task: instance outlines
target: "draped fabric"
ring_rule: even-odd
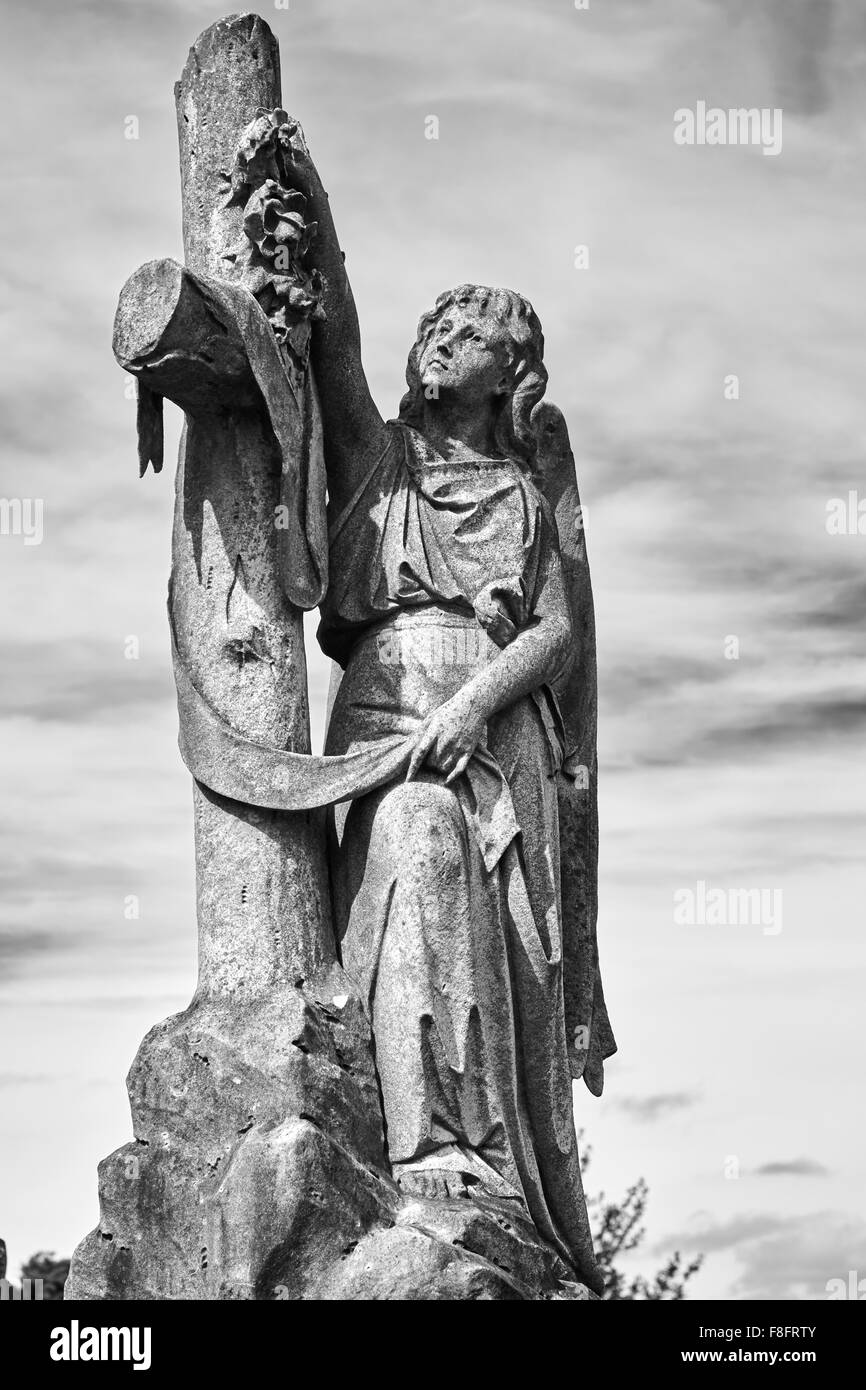
[[[563,730],[555,698],[546,686],[492,717],[480,756],[491,759],[507,786],[517,831],[494,860],[480,854],[467,788],[428,771],[410,785],[397,779],[335,810],[329,848],[336,924],[343,964],[364,992],[373,1027],[390,1159],[396,1167],[452,1167],[525,1205],[538,1228],[592,1286],[597,1279],[580,1178],[564,1007],[557,776],[563,757]],[[322,607],[320,645],[346,668],[330,716],[325,754],[349,757],[422,729],[427,718],[532,620],[541,578],[557,560],[555,530],[545,503],[523,470],[509,459],[455,467],[436,455],[414,430],[394,424],[386,448],[330,529],[330,588]]]
[[[320,405],[311,367],[300,374],[280,350],[268,319],[257,300],[244,286],[196,274],[196,289],[206,299],[229,300],[253,376],[259,389],[281,457],[277,533],[277,561],[283,590],[292,603],[308,611],[319,604],[328,586],[328,561],[325,463]],[[151,413],[145,404],[139,411],[140,453],[143,433],[148,434]]]
[[[335,922],[343,966],[363,990],[373,1030],[390,1159],[398,1175],[403,1165],[457,1168],[498,1194],[524,1204],[539,1230],[593,1287],[596,1275],[581,1185],[564,1020],[556,774],[561,748],[551,737],[535,700],[527,696],[489,720],[484,754],[505,779],[516,830],[499,854],[484,857],[472,822],[476,809],[462,777],[449,786],[432,770],[409,784],[399,778],[335,810],[329,844]],[[465,660],[437,661],[436,648],[461,647],[454,634],[478,625],[453,613],[430,607],[406,611],[357,640],[332,710],[326,752],[343,757],[375,746],[392,735],[422,729],[429,709],[449,698],[496,649],[491,642]],[[397,649],[402,660],[381,660]]]
[[[372,1023],[389,1153],[397,1175],[408,1165],[452,1168],[527,1209],[538,1229],[591,1287],[600,1288],[582,1190],[573,1114],[564,988],[558,780],[563,759],[563,726],[554,694],[546,685],[495,715],[464,773],[449,786],[434,770],[404,781],[414,741],[431,714],[532,621],[541,578],[558,561],[555,524],[540,494],[520,467],[507,459],[456,468],[433,453],[416,432],[392,423],[387,446],[329,531],[329,588],[321,606],[320,643],[344,668],[321,758],[269,748],[239,736],[202,697],[176,653],[182,753],[194,776],[225,797],[288,810],[330,805],[329,849],[335,921],[341,960],[364,994]]]
[[[454,468],[434,452],[414,429],[390,422],[387,446],[329,530],[330,584],[321,607],[322,619],[317,636],[324,651],[344,667],[358,631],[404,608],[436,603],[474,616],[502,647],[529,621],[543,559],[555,544],[553,523],[534,485],[515,462],[505,459]]]

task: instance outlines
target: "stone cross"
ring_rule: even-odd
[[[320,811],[282,811],[225,796],[197,781],[193,783],[200,977],[191,1008],[150,1031],[127,1078],[136,1138],[100,1164],[100,1226],[78,1247],[67,1298],[290,1298],[365,1227],[354,1188],[386,1189],[382,1129],[369,1034],[354,992],[335,963]],[[279,46],[267,25],[256,15],[239,15],[214,24],[196,42],[175,90],[182,180],[185,267],[171,260],[150,261],[131,276],[121,293],[112,343],[119,364],[138,379],[139,467],[162,468],[162,397],[185,411],[176,489],[168,612],[177,673],[209,710],[249,744],[309,755],[310,739],[302,612],[319,602],[327,576],[324,473],[309,464],[317,449],[317,407],[306,353],[317,288],[299,264],[304,245],[303,198],[273,184],[273,147],[281,126]],[[347,1193],[319,1223],[308,1218],[308,1190],[326,1195],[337,1181]],[[353,1180],[342,1173],[351,1152],[366,1165]],[[340,1136],[340,1160],[331,1155],[325,1125]],[[281,1268],[279,1250],[292,1246],[291,1268]]]
[[[304,550],[307,538],[279,524],[285,474],[291,486],[304,449],[303,358],[288,346],[282,353],[300,405],[287,390],[280,393],[285,447],[282,459],[252,357],[242,301],[233,298],[228,287],[255,282],[243,252],[245,203],[257,190],[248,182],[235,194],[244,131],[280,104],[280,66],[277,41],[259,16],[245,15],[214,24],[195,44],[175,91],[181,158],[185,268],[165,259],[139,268],[121,292],[113,346],[119,363],[139,380],[141,464],[161,467],[161,396],[184,409],[186,421],[177,478],[169,613],[179,659],[215,711],[250,740],[307,754],[311,750],[301,608],[287,597],[279,549]],[[221,797],[197,783],[194,792],[201,993],[257,995],[287,978],[309,978],[332,955],[322,844],[313,813],[263,810]],[[280,365],[268,358],[258,373],[273,378]],[[311,608],[320,594],[297,594]]]

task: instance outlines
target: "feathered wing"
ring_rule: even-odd
[[[600,974],[596,927],[598,904],[597,720],[597,681],[594,606],[576,471],[565,420],[559,408],[542,401],[532,413],[532,425],[538,444],[534,478],[555,517],[575,636],[574,658],[555,685],[566,733],[565,759],[558,777],[560,829],[565,1011],[572,1071],[576,1079],[582,1077],[591,1093],[600,1096],[604,1082],[604,1060],[617,1050],[608,1017]]]

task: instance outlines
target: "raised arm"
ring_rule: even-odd
[[[307,148],[300,124],[292,137],[292,163],[288,172],[292,183],[308,199],[307,220],[318,224],[308,255],[310,268],[316,267],[325,281],[324,306],[326,317],[313,323],[312,358],[323,414],[325,452],[330,504],[338,513],[385,446],[386,426],[371,396],[362,364],[360,334],[357,313],[327,194]]]

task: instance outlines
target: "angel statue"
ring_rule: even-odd
[[[149,1030],[128,1076],[135,1137],[100,1165],[100,1223],[75,1252],[70,1286],[76,1298],[583,1298],[604,1292],[587,1219],[572,1101],[574,1078],[601,1094],[605,1059],[615,1051],[597,960],[596,634],[581,507],[565,419],[547,402],[542,327],[529,301],[512,290],[465,284],[441,294],[419,323],[397,419],[382,419],[364,376],[358,318],[328,199],[299,124],[281,105],[278,44],[260,16],[239,14],[214,23],[195,43],[177,88],[186,264],[166,258],[141,265],[122,288],[112,341],[117,362],[137,379],[139,468],[163,466],[163,399],[185,411],[176,486],[169,610],[182,756],[194,781],[199,978],[190,1007]],[[323,753],[311,752],[302,612],[319,608],[318,640],[333,669]]]
[[[529,302],[515,291],[466,284],[442,294],[419,322],[397,420],[384,421],[372,399],[362,364],[358,317],[326,193],[298,125],[294,122],[286,180],[307,199],[307,216],[318,224],[309,254],[324,286],[321,313],[312,323],[311,357],[321,405],[328,500],[328,587],[320,607],[319,644],[341,670],[332,688],[324,755],[334,759],[396,744],[409,752],[395,776],[332,810],[328,845],[336,930],[343,967],[362,989],[372,1026],[390,1162],[401,1189],[429,1199],[483,1192],[523,1202],[538,1230],[591,1284],[596,1283],[572,1109],[572,1076],[601,1093],[603,1060],[615,1050],[601,990],[595,941],[594,660],[591,601],[572,461],[562,415],[541,402],[547,384],[541,324]]]

